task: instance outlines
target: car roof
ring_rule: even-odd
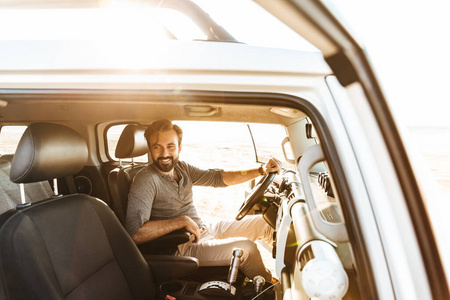
[[[245,44],[236,43],[192,41],[187,42],[183,41],[144,41],[134,44],[124,44],[120,41],[113,42],[103,41],[34,41],[0,41],[0,55],[9,59],[0,61],[0,70],[4,73],[10,71],[82,70],[170,70],[241,71],[302,73],[316,75],[326,75],[331,72],[320,52],[305,52],[283,49],[250,46]]]
[[[169,41],[156,44],[144,41],[138,45],[120,46],[119,42],[114,43],[79,41],[0,41],[0,55],[10,59],[0,61],[0,89],[3,89],[0,98],[7,101],[3,122],[38,121],[72,121],[96,124],[103,121],[118,122],[122,120],[149,120],[163,116],[169,119],[201,120],[201,116],[187,116],[188,105],[208,105],[204,95],[200,102],[192,97],[193,91],[206,92],[223,91],[264,93],[273,90],[268,84],[278,86],[280,90],[291,89],[310,91],[331,72],[320,53],[250,46],[242,43]],[[212,105],[221,111],[217,116],[210,116],[208,120],[223,121],[237,121],[288,124],[307,116],[297,110],[288,116],[278,113],[269,113],[265,105],[231,105],[220,102]],[[66,108],[62,114],[59,107],[63,102]],[[23,110],[19,104],[27,102],[27,109]],[[113,95],[111,91],[121,89],[121,93]],[[218,95],[210,94],[211,99]],[[70,117],[65,111],[71,111]]]

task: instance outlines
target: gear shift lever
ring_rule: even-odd
[[[258,275],[253,278],[254,291],[257,296],[260,292],[261,293],[263,287],[265,283],[265,281],[264,277]]]
[[[236,282],[238,271],[240,264],[240,259],[243,254],[243,250],[239,248],[234,248],[232,253],[232,257],[229,271],[227,280],[229,282],[219,281],[212,281],[206,282],[200,286],[198,292],[203,295],[216,296],[231,296],[229,295],[236,296],[236,288],[232,284]]]
[[[239,248],[234,248],[232,253],[232,257],[229,270],[228,277],[229,288],[231,291],[231,285],[236,282],[237,277],[238,273],[238,269],[240,264],[240,258],[243,254],[243,250]]]

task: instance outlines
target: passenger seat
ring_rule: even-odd
[[[154,299],[156,287],[150,268],[129,236],[108,207],[99,199],[83,194],[75,194],[52,198],[0,215],[0,299],[44,299],[48,300],[67,299],[130,299]],[[69,128],[56,124],[34,123],[27,128],[19,144],[10,172],[11,180],[18,183],[38,182],[75,174],[80,171],[87,162],[88,152],[85,140],[77,133]],[[174,271],[180,268],[180,264],[176,263],[171,267]]]

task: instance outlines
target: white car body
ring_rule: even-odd
[[[380,96],[378,87],[366,85],[375,78],[365,77],[364,68],[357,70],[357,78],[364,78],[365,82],[345,82],[345,88],[339,81],[341,74],[336,74],[326,61],[340,49],[317,30],[314,23],[307,28],[308,19],[301,19],[290,1],[257,1],[311,41],[322,53],[312,53],[290,50],[256,47],[238,43],[165,41],[156,46],[150,42],[124,46],[119,42],[97,43],[77,41],[0,41],[0,96],[16,92],[26,95],[44,91],[53,94],[85,93],[103,91],[170,91],[175,95],[203,93],[240,93],[248,95],[265,95],[269,98],[276,98],[285,104],[287,115],[297,113],[288,109],[300,98],[314,115],[315,129],[326,146],[324,151],[335,173],[334,184],[343,186],[336,188],[352,199],[344,208],[347,225],[358,229],[350,232],[351,238],[364,242],[365,258],[359,257],[358,265],[367,267],[365,282],[370,282],[367,295],[375,295],[380,299],[435,299],[444,292],[436,292],[436,285],[447,287],[450,283],[449,269],[441,266],[448,278],[443,278],[439,271],[436,275],[425,256],[431,253],[442,255],[434,261],[449,261],[443,257],[450,253],[448,239],[435,241],[439,248],[431,247],[422,238],[431,228],[417,227],[416,214],[435,218],[441,215],[425,211],[420,213],[415,210],[426,206],[427,193],[415,173],[426,172],[416,168],[409,170],[403,169],[397,158],[402,156],[407,164],[406,152],[393,142],[395,135],[386,136],[386,119],[395,131],[395,123],[387,110],[385,120],[381,120],[374,108]],[[294,154],[300,157],[308,146],[295,139],[297,127],[292,124],[286,126]],[[31,109],[7,118],[7,125],[22,120],[44,119]],[[296,274],[293,278],[292,298],[285,295],[283,299],[308,299],[301,287]],[[407,197],[417,191],[421,192],[417,197],[423,201],[413,208]],[[100,164],[102,159],[91,155],[89,164],[93,166]],[[136,112],[135,120],[146,119],[146,111]],[[441,228],[436,227],[436,238],[442,239]],[[61,114],[71,114],[64,107],[61,102]],[[95,128],[100,135],[105,125]],[[4,103],[5,107],[0,109],[0,113],[10,107]],[[246,116],[234,116],[244,121]],[[383,103],[376,109],[385,109]]]

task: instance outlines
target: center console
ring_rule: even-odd
[[[195,299],[199,300],[206,299],[246,299],[250,300],[259,295],[257,300],[271,300],[275,298],[273,290],[269,289],[271,285],[265,283],[263,276],[256,276],[251,280],[240,280],[238,274],[240,264],[243,253],[242,249],[236,248],[233,251],[227,278],[203,282],[199,282],[195,277],[187,279],[173,279],[165,281],[159,285],[158,294],[158,299],[165,299],[169,300],[182,299]],[[191,264],[184,262],[185,267]],[[265,293],[263,289],[268,289]]]
[[[254,290],[254,283],[251,281],[242,286],[236,287],[232,287],[235,292],[234,296],[227,289],[228,283],[222,281],[202,283],[184,280],[173,280],[162,283],[159,287],[158,294],[159,292],[159,299],[165,299],[170,300],[174,299],[179,300],[189,300],[235,299],[250,300],[257,295]],[[275,295],[274,290],[270,289],[261,295],[256,299],[261,300],[271,300],[275,299]],[[263,286],[263,290],[271,286],[271,284],[267,283]]]

